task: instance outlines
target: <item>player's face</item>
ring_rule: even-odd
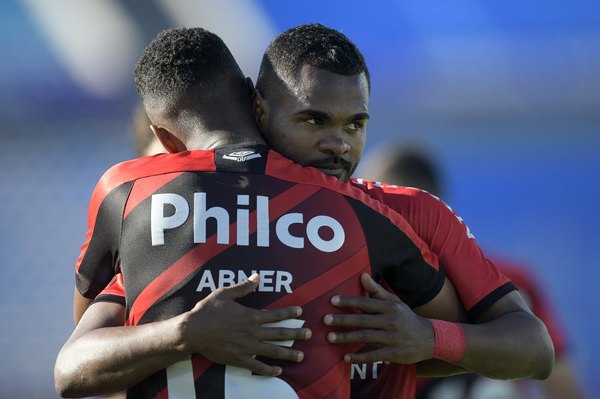
[[[348,180],[358,164],[366,143],[366,126],[368,119],[368,106],[369,92],[367,80],[364,74],[345,76],[332,73],[325,70],[304,66],[300,72],[297,86],[289,90],[281,90],[272,98],[263,98],[263,114],[258,119],[266,139],[272,147],[283,155],[303,165],[316,167],[324,173],[334,176],[343,181]]]

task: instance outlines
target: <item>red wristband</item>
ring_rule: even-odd
[[[449,363],[456,364],[462,359],[466,351],[467,343],[465,332],[460,324],[439,320],[431,319],[430,321],[433,327],[435,336],[435,340],[432,358],[438,359]]]

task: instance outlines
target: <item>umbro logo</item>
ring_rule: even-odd
[[[252,159],[259,158],[262,156],[258,153],[253,151],[245,150],[243,151],[239,151],[233,152],[223,156],[224,159],[235,160],[233,161],[240,162],[244,162]]]

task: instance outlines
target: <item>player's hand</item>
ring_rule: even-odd
[[[198,302],[193,309],[185,314],[182,324],[182,351],[189,353],[199,353],[214,362],[245,368],[257,374],[271,376],[279,375],[282,371],[281,367],[269,365],[255,358],[259,357],[299,362],[303,360],[303,352],[265,341],[293,341],[306,340],[311,337],[311,331],[306,328],[288,328],[263,326],[267,323],[275,323],[298,317],[302,314],[302,309],[297,306],[264,310],[257,310],[243,306],[235,301],[253,292],[259,284],[259,274],[253,274],[250,278],[235,286],[217,289],[204,299]]]
[[[354,331],[332,332],[328,334],[329,342],[338,344],[353,343],[373,344],[374,350],[364,352],[347,354],[344,360],[351,363],[372,363],[378,361],[387,361],[406,364],[418,362],[430,358],[433,349],[434,337],[433,328],[428,320],[419,316],[397,297],[378,284],[367,274],[362,274],[360,282],[371,297],[334,296],[330,302],[337,307],[358,310],[362,313],[334,314],[329,314],[324,317],[324,323],[329,326],[350,328]]]

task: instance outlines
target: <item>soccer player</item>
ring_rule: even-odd
[[[292,28],[273,40],[266,51],[260,68],[254,105],[257,120],[269,144],[284,155],[304,165],[313,166],[343,179],[351,174],[364,148],[366,122],[356,104],[362,101],[353,96],[351,75],[364,74],[368,79],[368,70],[348,63],[333,61],[334,55],[353,45],[345,36],[332,29],[314,24]],[[455,365],[494,378],[545,378],[552,364],[552,348],[545,326],[533,316],[512,284],[500,274],[480,250],[475,239],[458,215],[439,199],[423,191],[359,179],[351,179],[354,185],[387,205],[404,217],[415,231],[438,256],[470,316],[479,325],[463,325],[469,343],[465,354]],[[355,332],[332,334],[332,342],[370,342],[380,346],[375,351],[351,355],[347,358],[352,362],[372,365],[383,360],[396,363],[395,354],[404,355],[401,337],[391,322],[395,309],[390,300],[379,302],[374,298],[347,299],[340,304],[364,311],[369,315],[334,315],[326,321],[332,325],[360,329]],[[381,392],[377,384],[368,384],[375,374],[363,367],[361,375],[367,382],[357,381],[365,390],[361,391],[364,396]],[[422,364],[421,372],[434,374],[456,372],[460,369],[437,369],[432,361],[427,368]],[[385,362],[378,365],[377,376],[381,376],[388,366]]]
[[[468,299],[480,321],[493,320],[486,326],[463,326],[470,330],[468,334],[470,362],[464,363],[476,372],[479,366],[472,359],[479,359],[483,364],[482,372],[504,378],[543,377],[548,357],[543,325],[530,315],[510,290],[509,282],[497,272],[482,255],[473,239],[469,238],[466,227],[444,204],[414,190],[403,190],[356,179],[355,184],[370,194],[386,200],[407,218],[412,218],[414,228],[435,245],[446,263],[457,272],[472,276],[480,276],[479,285],[466,284],[461,294]],[[298,104],[285,97],[270,98],[264,85],[259,81],[262,97],[258,97],[257,115],[269,138],[268,129],[283,121],[293,128],[292,133],[300,125],[299,135],[294,140],[306,140],[308,145],[296,147],[306,151],[294,155],[297,161],[306,164],[326,155],[330,158],[333,153],[341,153],[340,158],[349,159],[348,150],[360,144],[360,139],[351,145],[344,139],[344,130],[348,125],[353,126],[360,121],[347,102],[341,112],[342,117],[333,118],[327,113],[338,100],[333,96],[324,96],[321,103],[313,88],[305,86],[302,90],[291,89],[283,94],[298,93],[307,104]],[[362,381],[358,378],[359,396],[368,392],[384,392],[390,397],[394,397],[394,390],[400,385],[397,381],[402,380],[404,387],[410,386],[411,381],[399,377],[398,370],[379,361],[385,356],[393,360],[391,356],[402,344],[397,330],[383,331],[379,327],[375,334],[386,339],[382,346],[388,353],[379,352],[367,374],[365,365],[359,365],[355,374],[366,379]],[[344,41],[348,39],[334,31],[320,26],[309,26],[296,28],[281,36],[297,40],[313,39],[315,34],[322,33],[327,40],[315,41],[317,46],[330,46],[331,42]],[[336,57],[327,57],[329,65],[317,56],[312,59],[290,56],[287,60],[296,60],[298,65],[309,65],[308,74],[301,74],[299,78],[308,81],[315,69],[332,69],[333,73],[322,76],[316,82],[327,82],[336,75],[346,76],[347,70],[335,69]],[[387,318],[386,325],[395,326],[389,319],[395,317],[399,321],[394,313],[399,307],[390,297],[382,301],[375,301],[374,306],[379,306],[384,314],[374,315],[370,323]],[[331,169],[348,169],[344,163],[335,158],[329,160],[327,165],[312,163],[326,172],[331,173]],[[533,337],[539,346],[529,345],[525,349],[509,350],[527,341],[528,337]],[[491,356],[495,356],[496,362],[490,366],[495,367],[490,373],[485,351],[492,347]],[[350,69],[350,74],[367,74],[364,64],[357,69]],[[279,105],[292,105],[280,115],[274,117],[272,113],[277,112]],[[270,99],[271,115],[262,112],[266,99]],[[530,354],[541,354],[537,364],[527,360]],[[393,379],[378,378],[387,370],[392,371]],[[433,211],[430,220],[419,220],[420,215]],[[447,230],[437,231],[431,228],[433,222]],[[415,370],[409,366],[404,368],[408,378]],[[482,328],[491,328],[492,335],[482,334]],[[329,54],[330,47],[312,53]],[[524,342],[521,328],[530,331]],[[507,352],[499,354],[496,349],[501,345]],[[360,128],[357,136],[364,138],[365,130]],[[445,240],[451,245],[446,247],[438,245]],[[343,78],[336,86],[346,87]],[[293,86],[294,82],[286,81],[286,85]],[[313,139],[306,134],[312,134],[318,137]],[[295,45],[287,45],[284,52]],[[343,172],[333,171],[341,177]],[[328,89],[325,94],[336,92]],[[363,314],[362,320],[370,319]],[[278,72],[276,76],[287,76]],[[481,311],[482,315],[478,316],[476,311]],[[265,121],[270,122],[270,126],[265,125]],[[368,361],[355,357],[359,361]],[[518,367],[512,367],[516,361]],[[341,90],[346,95],[347,89]],[[340,114],[339,108],[334,113]],[[357,154],[362,153],[362,146]]]
[[[437,259],[401,216],[356,189],[314,169],[301,167],[266,147],[249,107],[251,90],[225,44],[216,35],[198,28],[169,30],[160,34],[146,49],[136,67],[136,83],[154,131],[169,154],[143,158],[120,164],[106,172],[96,187],[90,203],[88,234],[77,264],[77,288],[82,296],[94,299],[113,277],[122,282],[126,298],[126,327],[98,329],[84,335],[91,322],[87,312],[58,357],[55,371],[57,390],[63,396],[101,394],[129,387],[128,397],[216,397],[349,397],[350,365],[342,360],[345,354],[356,350],[357,345],[331,345],[326,338],[331,329],[322,322],[324,315],[342,312],[330,304],[330,297],[363,295],[362,286],[376,288],[369,274],[386,282],[403,302],[426,313],[432,304],[452,304],[458,313],[460,305],[438,264]],[[407,345],[411,348],[410,362],[431,358],[435,341],[433,323],[408,310],[404,318]],[[259,331],[260,337],[247,353],[290,361],[281,366],[268,368],[252,356],[222,360],[226,345],[248,346],[239,330]],[[439,357],[457,354],[451,345],[462,338],[445,334],[453,343],[446,347],[438,336]],[[368,93],[368,80],[362,74],[354,77],[357,91]],[[265,341],[282,341],[295,349],[289,350]],[[111,313],[96,312],[96,316],[109,320]],[[263,324],[282,321],[278,326],[264,329]],[[253,368],[270,376],[252,375]],[[253,312],[232,301],[238,299]]]

